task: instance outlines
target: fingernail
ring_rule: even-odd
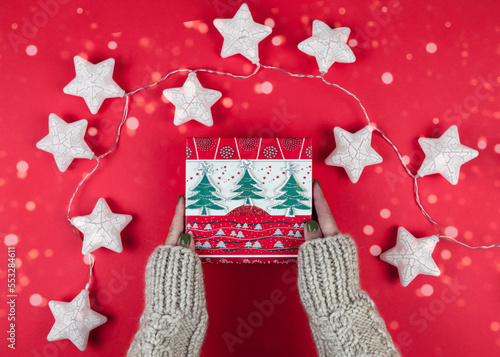
[[[311,220],[306,223],[307,230],[310,232],[313,232],[318,230],[318,224],[315,220]]]
[[[320,183],[317,179],[313,179],[313,182],[316,182],[319,186],[321,189],[321,184]]]
[[[180,244],[184,246],[189,246],[191,241],[191,236],[189,234],[183,233],[180,237]]]
[[[184,196],[182,194],[178,196],[177,204],[178,202],[179,204],[180,199]]]

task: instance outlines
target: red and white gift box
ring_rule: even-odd
[[[194,238],[196,250],[203,262],[212,263],[296,263],[298,249],[304,240],[304,223],[311,219],[312,196],[312,138],[227,138],[199,137],[186,139],[186,223],[185,231]]]

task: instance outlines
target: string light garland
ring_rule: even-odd
[[[411,172],[395,144],[377,127],[372,124],[365,108],[357,96],[339,85],[326,80],[324,75],[335,62],[350,63],[355,62],[355,57],[347,44],[350,29],[345,27],[332,29],[318,19],[313,22],[313,35],[298,45],[299,50],[316,58],[321,75],[293,73],[278,67],[261,64],[258,55],[258,44],[273,31],[268,27],[254,22],[247,5],[243,4],[232,19],[214,19],[214,25],[224,38],[221,57],[225,58],[239,53],[257,66],[250,75],[241,75],[207,69],[177,69],[169,72],[157,81],[126,93],[113,81],[114,59],[110,58],[95,65],[78,56],[74,58],[76,77],[63,89],[64,93],[83,97],[91,113],[96,114],[106,98],[125,98],[123,114],[117,130],[115,141],[111,148],[103,154],[96,156],[84,140],[87,123],[84,119],[69,124],[55,114],[49,115],[49,134],[36,144],[37,148],[53,154],[58,168],[63,173],[76,157],[96,160],[96,165],[77,185],[68,204],[66,216],[75,235],[82,242],[82,254],[86,254],[89,265],[89,279],[85,287],[70,303],[50,301],[49,306],[56,320],[46,339],[52,341],[67,338],[82,351],[86,349],[89,332],[107,321],[106,317],[92,310],[88,301],[95,259],[91,253],[100,247],[105,247],[116,252],[122,252],[121,232],[131,220],[133,216],[113,213],[103,197],[99,199],[92,213],[86,216],[70,217],[70,210],[79,189],[88,178],[99,168],[101,160],[115,150],[119,141],[122,128],[128,116],[130,97],[137,93],[155,86],[177,73],[189,72],[183,87],[165,89],[162,94],[175,106],[174,125],[180,125],[193,119],[204,125],[213,126],[213,120],[210,107],[221,97],[221,93],[215,90],[203,88],[197,77],[196,72],[205,72],[240,79],[248,79],[263,69],[275,70],[292,77],[318,79],[330,86],[336,87],[356,100],[364,113],[368,125],[354,134],[339,127],[334,128],[336,147],[325,161],[327,165],[340,166],[344,168],[351,182],[357,183],[364,167],[382,162],[382,157],[371,148],[372,133],[376,132],[393,148],[406,172],[414,181],[415,201],[425,218],[437,228],[439,234],[423,238],[415,238],[403,226],[398,229],[396,246],[380,255],[380,259],[398,267],[401,284],[406,287],[419,274],[439,276],[440,272],[431,256],[439,239],[448,240],[470,249],[486,249],[500,247],[500,243],[487,246],[470,246],[442,233],[442,228],[426,211],[420,202],[418,179],[431,174],[440,174],[452,184],[457,184],[460,166],[478,156],[478,152],[461,144],[458,135],[458,128],[453,125],[439,138],[420,138],[419,142],[426,156],[416,175]],[[83,240],[78,230],[84,234]]]

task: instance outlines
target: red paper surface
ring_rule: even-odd
[[[212,107],[214,126],[209,128],[193,122],[177,127],[173,125],[174,106],[161,100],[162,89],[182,86],[187,75],[178,73],[157,86],[131,96],[130,116],[136,118],[125,125],[117,150],[103,160],[101,167],[78,192],[70,216],[89,214],[100,196],[105,198],[114,212],[133,215],[133,220],[122,233],[124,252],[119,254],[103,249],[95,252],[96,262],[90,295],[94,309],[108,317],[108,322],[91,332],[85,356],[124,356],[137,327],[144,302],[144,270],[148,256],[166,237],[178,195],[184,193],[185,137],[192,136],[260,137],[312,137],[314,141],[314,176],[319,180],[341,231],[351,233],[359,248],[361,284],[375,302],[403,356],[494,356],[500,353],[500,259],[497,250],[469,250],[442,240],[433,255],[442,273],[441,277],[419,276],[406,288],[400,286],[396,269],[372,255],[395,245],[397,227],[402,225],[418,238],[437,233],[435,229],[423,216],[414,202],[412,181],[405,173],[391,147],[377,134],[371,144],[385,162],[367,168],[354,186],[341,168],[326,166],[323,161],[334,148],[333,126],[354,132],[367,124],[355,99],[315,79],[289,77],[280,72],[264,69],[248,80],[199,72],[197,76],[204,87],[221,91],[224,97]],[[73,55],[82,55],[94,63],[113,57],[116,61],[114,80],[127,92],[148,84],[179,67],[214,69],[247,75],[255,68],[243,57],[220,58],[223,39],[211,24],[216,17],[232,17],[240,3],[228,1],[155,2],[119,1],[66,1],[48,11],[42,6],[53,1],[10,1],[0,12],[0,231],[2,240],[17,238],[17,351],[7,350],[7,246],[0,257],[0,329],[3,333],[0,354],[18,356],[73,356],[81,354],[69,341],[49,342],[45,339],[54,321],[47,305],[48,300],[71,301],[85,285],[89,274],[80,246],[66,219],[67,204],[79,180],[94,167],[94,162],[76,160],[64,174],[58,171],[51,155],[36,149],[34,144],[48,133],[48,115],[53,112],[68,121],[90,120],[86,141],[98,156],[113,145],[125,100],[108,98],[97,115],[91,115],[82,98],[66,95],[61,91],[74,77]],[[297,50],[297,44],[311,35],[312,20],[320,19],[332,27],[349,26],[356,63],[334,64],[325,77],[351,91],[361,99],[373,121],[392,139],[415,173],[424,158],[417,141],[420,136],[437,137],[453,124],[457,125],[462,143],[479,151],[479,157],[461,167],[461,179],[455,187],[437,174],[420,179],[420,196],[428,212],[451,234],[470,245],[499,244],[499,150],[500,138],[498,20],[500,5],[496,2],[473,3],[464,0],[436,2],[353,1],[293,3],[281,0],[249,2],[254,21],[274,23],[273,33],[259,45],[260,62],[298,73],[319,74],[315,59]],[[296,288],[296,265],[219,265],[203,265],[210,325],[202,351],[202,356],[312,356],[316,348]],[[259,309],[263,301],[273,301],[272,313],[262,314]],[[253,325],[242,335],[240,326],[251,320]]]

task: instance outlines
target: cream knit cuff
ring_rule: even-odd
[[[173,357],[192,356],[198,356],[207,327],[208,316],[207,312],[201,262],[197,255],[188,248],[177,246],[158,246],[151,255],[147,263],[145,277],[146,284],[145,295],[145,308],[140,320],[140,327],[129,349],[128,356],[169,356]]]
[[[305,243],[299,248],[298,267],[298,282],[301,299],[304,307],[309,316],[311,327],[318,351],[320,356],[378,357],[399,356],[385,325],[369,296],[360,289],[357,251],[355,243],[348,235],[340,233],[332,237],[317,239]]]

